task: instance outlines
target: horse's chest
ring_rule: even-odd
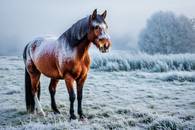
[[[86,68],[85,64],[78,62],[80,63],[76,63],[72,68],[70,71],[71,74],[75,79],[84,75],[86,75],[87,71],[87,66]]]
[[[67,73],[71,75],[76,79],[76,78],[81,77],[81,76],[86,74],[88,70],[85,64],[83,64],[85,63],[81,61],[69,60],[67,61],[66,62],[65,60],[64,65],[62,69],[63,76],[65,76]]]

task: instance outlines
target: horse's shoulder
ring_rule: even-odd
[[[87,68],[91,67],[90,66],[91,60],[89,54],[86,54],[86,55],[84,59],[84,63]]]

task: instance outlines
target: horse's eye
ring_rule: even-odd
[[[98,29],[99,29],[99,26],[96,26],[93,28]]]

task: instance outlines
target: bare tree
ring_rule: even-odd
[[[147,22],[146,28],[142,30],[142,31],[139,36],[138,44],[142,52],[143,51],[151,54],[158,53],[166,54],[173,53],[191,53],[195,52],[195,37],[194,24],[194,20],[191,20],[185,16],[184,15],[178,16],[171,12],[164,12],[160,11],[151,16],[151,17]]]

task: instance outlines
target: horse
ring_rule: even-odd
[[[90,66],[91,60],[88,51],[92,43],[103,53],[108,52],[111,45],[111,40],[109,35],[107,31],[108,30],[108,26],[105,20],[107,13],[106,9],[102,14],[97,14],[97,9],[95,9],[92,14],[83,18],[79,20],[74,24],[58,38],[44,37],[40,37],[33,40],[28,43],[25,47],[23,53],[23,58],[25,66],[25,94],[26,108],[28,113],[38,113],[44,116],[46,115],[42,108],[40,101],[40,79],[41,73],[47,77],[51,78],[49,86],[49,90],[51,99],[51,108],[55,114],[61,114],[57,107],[55,99],[55,95],[57,86],[59,80],[65,80],[66,87],[68,91],[70,104],[69,112],[70,116],[70,121],[71,119],[75,120],[77,118],[74,113],[74,102],[76,97],[73,86],[73,83],[76,82],[77,99],[78,103],[78,107],[77,111],[80,119],[84,119],[86,117],[83,113],[82,106],[83,88]]]

